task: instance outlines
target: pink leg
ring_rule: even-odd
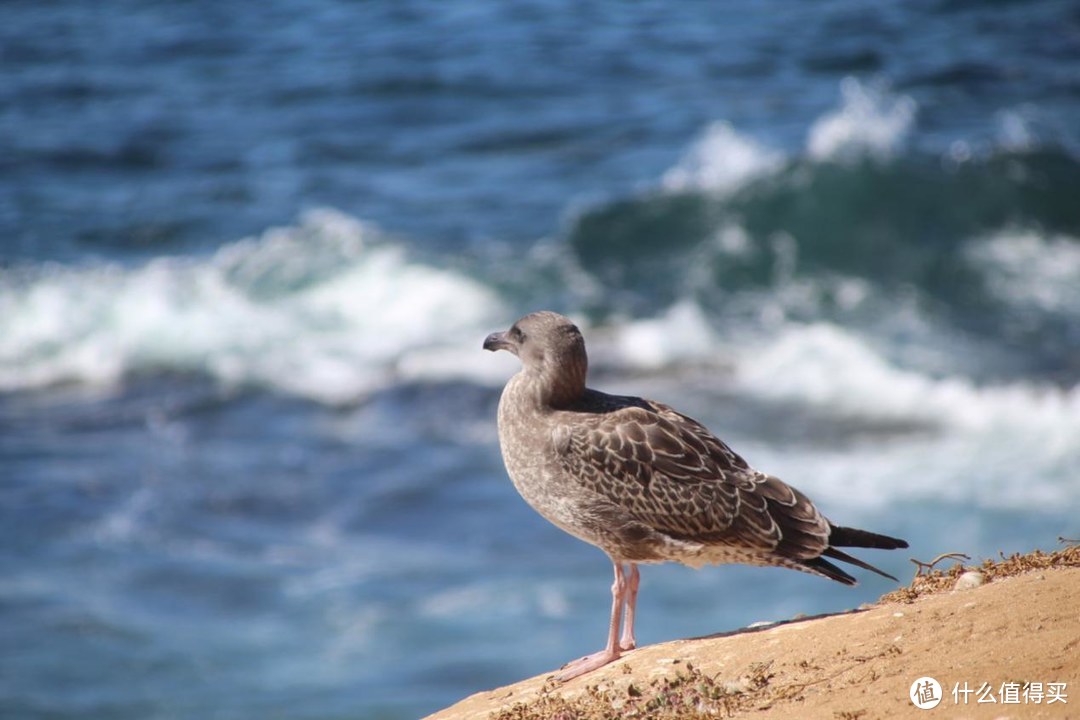
[[[638,567],[635,563],[629,563],[630,574],[627,583],[625,619],[619,645],[620,650],[625,651],[633,650],[636,646],[636,641],[634,630],[636,603],[640,578]]]
[[[607,643],[604,649],[596,653],[589,655],[567,664],[557,676],[558,681],[563,682],[582,675],[616,660],[620,655],[620,649],[617,641],[622,617],[622,611],[628,586],[622,565],[613,561],[615,578],[612,588],[613,602]]]

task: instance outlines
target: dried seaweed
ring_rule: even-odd
[[[945,570],[933,568],[940,560],[957,557],[959,553],[947,553],[928,563],[911,559],[919,568],[909,587],[899,589],[882,596],[880,603],[910,603],[920,597],[953,589],[959,576],[966,572],[975,570],[983,574],[985,581],[989,582],[1031,571],[1042,570],[1058,567],[1080,567],[1080,545],[1071,545],[1049,553],[1038,550],[1022,555],[1018,553],[1007,557],[1001,552],[998,560],[986,559],[979,565],[966,565],[960,562]]]

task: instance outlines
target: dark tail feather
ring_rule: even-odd
[[[854,547],[884,549],[908,548],[908,543],[904,540],[853,528],[837,526],[830,526],[830,534],[828,539],[830,547]],[[837,558],[849,562],[853,561],[845,556]],[[859,565],[858,561],[853,563]]]
[[[857,584],[856,579],[844,571],[840,568],[821,557],[801,561],[801,564],[811,571],[842,583],[846,585],[853,586]],[[825,554],[829,554],[828,549]]]
[[[897,582],[897,578],[869,564],[836,548],[838,547],[854,547],[884,549],[908,548],[908,543],[904,540],[853,528],[830,525],[829,546],[822,555],[865,569]],[[822,557],[802,562],[808,568],[834,580],[849,585],[856,585],[856,579]]]
[[[854,565],[873,572],[897,582],[897,578],[863,561],[833,547],[829,547],[823,553],[823,555]]]

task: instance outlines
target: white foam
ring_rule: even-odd
[[[851,76],[841,82],[842,107],[820,118],[811,126],[807,141],[807,153],[814,160],[841,160],[867,156],[879,159],[888,159],[902,146],[914,123],[917,107],[915,101],[905,96],[893,97],[880,88],[868,87]]]
[[[827,504],[876,509],[895,501],[944,500],[984,508],[1013,509],[1080,508],[1080,491],[1073,479],[1080,476],[1080,385],[1067,388],[1027,381],[980,385],[963,376],[934,377],[892,364],[865,339],[851,330],[825,323],[790,324],[779,333],[745,343],[737,350],[735,381],[739,391],[756,397],[808,405],[832,416],[915,423],[923,432],[875,435],[872,441],[842,446],[801,446],[796,450],[763,446],[744,451],[760,466],[787,479]]]
[[[693,190],[724,194],[732,192],[761,177],[776,172],[783,164],[785,159],[782,153],[771,149],[739,133],[728,122],[715,122],[708,126],[700,138],[695,141],[675,166],[664,173],[661,184],[668,191],[684,191]]]
[[[743,388],[769,398],[793,400],[857,416],[923,421],[965,431],[985,431],[1017,425],[1029,427],[1038,426],[1041,432],[1080,438],[1080,386],[1065,390],[1026,382],[981,386],[962,376],[936,378],[895,366],[854,333],[826,322],[803,325],[793,324],[779,334],[742,350],[737,377]]]
[[[327,402],[347,401],[388,381],[400,359],[423,348],[454,347],[480,336],[505,317],[500,298],[489,288],[459,272],[412,261],[401,246],[378,236],[374,229],[339,212],[322,210],[307,213],[297,226],[271,230],[260,237],[228,245],[209,258],[167,257],[140,266],[46,267],[0,276],[0,389],[34,388],[62,382],[111,384],[133,370],[162,368],[206,372],[226,383],[253,383]]]
[[[853,76],[841,81],[841,106],[816,120],[809,129],[805,152],[812,161],[839,161],[867,157],[889,159],[903,146],[915,122],[917,106],[911,97],[890,95],[883,86],[865,85]],[[666,171],[661,178],[661,188],[673,192],[700,191],[727,196],[754,181],[779,172],[789,159],[784,152],[767,146],[739,132],[729,122],[721,120],[710,124],[684,153],[676,165]],[[1003,131],[1016,137],[1019,132],[1015,118],[1007,115],[1003,122]]]
[[[1038,146],[1038,139],[1029,116],[1031,108],[1017,108],[1003,111],[997,115],[997,145],[1002,149],[1013,152],[1027,152]]]
[[[1032,230],[1011,229],[969,242],[965,249],[965,255],[972,264],[984,274],[989,287],[999,298],[1016,306],[1039,309],[1046,312],[1080,314],[1080,240],[1062,235],[1048,236]]]
[[[717,339],[699,305],[689,300],[683,300],[670,307],[666,312],[653,318],[637,319],[619,324],[614,331],[614,351],[621,362],[636,368],[653,370],[679,362],[705,360],[716,351]]]
[[[1072,479],[1080,469],[1075,439],[1065,453],[1033,433],[1017,436],[992,433],[944,433],[890,439],[885,437],[843,448],[811,447],[739,447],[753,463],[788,481],[810,495],[822,507],[841,516],[840,507],[878,513],[897,503],[943,502],[970,509],[973,516],[981,509],[1038,511],[1080,509],[1080,494]]]

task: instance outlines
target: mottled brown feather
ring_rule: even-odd
[[[828,546],[828,524],[804,495],[775,478],[751,469],[745,460],[696,421],[661,403],[586,390],[580,402],[564,411],[558,432],[564,439],[557,449],[562,470],[580,479],[582,484],[628,512],[635,520],[678,540],[781,554],[794,559],[816,557]]]

